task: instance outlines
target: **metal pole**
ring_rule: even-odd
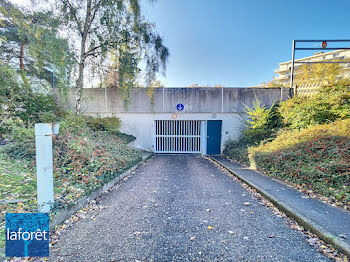
[[[105,86],[105,112],[106,114],[108,110],[107,109],[107,89]]]
[[[36,156],[37,182],[37,192],[38,212],[45,213],[49,212],[54,202],[53,177],[53,164],[52,141],[52,135],[58,134],[59,124],[49,123],[40,123],[35,125],[35,134]]]
[[[224,88],[223,90],[224,87],[222,85],[221,90],[221,111],[223,114],[224,110],[224,103],[223,105],[224,101],[224,96],[223,92]]]
[[[280,97],[280,101],[283,101],[283,88],[281,85],[280,89],[281,87]]]
[[[292,99],[293,95],[293,89],[294,73],[294,68],[295,52],[295,40],[293,40],[292,57],[291,73],[290,80],[290,96]]]
[[[165,107],[164,103],[165,97],[165,89],[164,88],[166,87],[163,86],[163,91],[162,89],[163,93],[162,91],[163,95],[162,93],[163,96],[162,101],[163,105],[162,106],[162,111],[165,112]]]

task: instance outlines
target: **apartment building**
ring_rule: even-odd
[[[350,60],[350,50],[337,50],[330,52],[318,52],[311,56],[306,57],[298,59],[295,59],[295,62],[315,62],[331,60]],[[290,77],[291,71],[292,61],[287,61],[279,64],[279,68],[274,71],[277,75],[275,76],[274,80],[276,80],[284,85],[288,85],[290,81]],[[350,63],[348,64],[342,64],[343,69],[341,71],[339,78],[350,78]],[[295,69],[301,66],[302,64],[295,63]]]

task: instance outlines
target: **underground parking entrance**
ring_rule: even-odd
[[[136,88],[130,89],[130,96],[126,105],[118,88],[110,88],[104,89],[98,88],[84,89],[83,98],[87,98],[83,104],[85,114],[98,117],[103,116],[117,116],[120,120],[120,131],[132,135],[136,138],[130,146],[146,151],[163,154],[176,153],[211,155],[220,154],[224,149],[225,143],[230,140],[237,140],[241,135],[244,128],[243,118],[245,105],[252,106],[253,99],[258,98],[264,106],[269,107],[273,105],[275,101],[287,99],[288,94],[287,90],[275,88],[219,88],[201,87],[199,88],[155,88],[152,100],[148,97],[146,88]],[[72,93],[69,101],[74,101],[75,97]]]
[[[155,120],[155,153],[200,153],[210,155],[217,155],[221,153],[221,142],[222,120]]]

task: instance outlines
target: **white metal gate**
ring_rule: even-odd
[[[185,120],[156,120],[155,123],[156,138],[155,153],[201,153],[201,121]]]

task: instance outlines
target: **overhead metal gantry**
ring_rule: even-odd
[[[292,55],[291,78],[290,76],[290,95],[292,98],[293,94],[294,70],[295,64],[304,64],[333,63],[350,63],[350,62],[342,61],[317,61],[313,62],[299,61],[295,61],[295,51],[300,50],[305,50],[303,51],[310,50],[350,50],[350,47],[327,47],[329,41],[330,42],[350,42],[350,40],[348,39],[333,40],[335,39],[331,40],[293,40]],[[296,43],[304,43],[302,42],[311,43],[321,43],[321,47],[296,47]]]

